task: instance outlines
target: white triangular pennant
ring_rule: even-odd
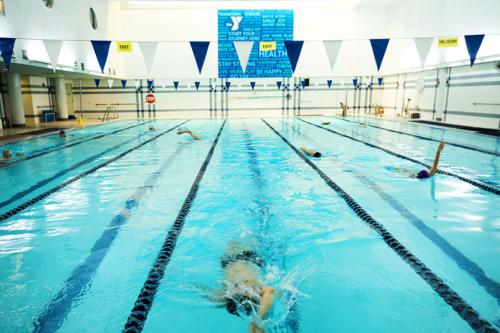
[[[140,85],[140,81],[139,80],[135,80],[134,83],[136,90],[139,89]]]
[[[108,85],[110,89],[112,88],[114,81],[115,80],[109,79],[108,81]]]
[[[151,74],[151,71],[155,55],[157,50],[158,42],[139,42],[139,46],[141,50],[145,64],[146,64],[147,72],[149,74]]]
[[[50,62],[54,71],[55,71],[62,46],[62,41],[56,40],[43,40],[44,45],[47,53],[49,57]]]
[[[328,41],[324,41],[324,45],[328,58],[331,70],[333,70],[342,44],[342,41],[332,40],[326,40]]]
[[[424,66],[426,60],[433,43],[434,39],[432,38],[416,38],[414,39],[416,47],[417,48],[421,63],[422,66]]]
[[[246,69],[251,53],[253,47],[254,41],[234,41],[234,46],[236,50],[241,66],[243,73],[245,73]]]

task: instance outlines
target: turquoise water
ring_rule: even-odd
[[[269,318],[262,324],[268,332],[470,332],[474,330],[425,281],[349,208],[345,201],[271,129],[259,119],[231,119],[226,122],[195,197],[144,326],[144,332],[248,332],[249,319],[232,316],[208,299],[211,291],[221,286],[224,275],[219,261],[229,241],[251,242],[266,263],[260,274],[262,281],[280,291]],[[184,122],[180,120],[154,121],[156,132],[148,132],[149,123],[122,121],[79,131],[62,143],[57,137],[46,137],[8,145],[12,149],[33,152],[139,125],[119,132],[0,169],[1,215],[49,190],[130,150],[125,156],[101,167],[0,222],[0,332],[121,332],[150,270],[224,120],[192,120],[182,126],[204,136],[199,142],[168,131]],[[294,119],[266,119],[291,145],[321,150],[323,157],[312,161],[497,330],[500,326],[500,304],[497,286],[500,280],[500,227],[498,196],[453,177],[442,175],[421,181],[397,170],[421,170],[421,166]],[[329,128],[427,162],[433,158],[437,143],[350,123],[338,119],[306,117],[306,121],[317,124],[330,120]],[[442,168],[498,188],[498,157],[447,145],[442,155]],[[445,129],[441,132],[449,138],[495,151],[497,139]],[[405,132],[431,136],[434,130],[421,125],[405,125]],[[380,126],[397,126],[385,121],[356,117],[355,121],[374,121]]]

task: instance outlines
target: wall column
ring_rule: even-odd
[[[23,102],[21,89],[21,85],[20,74],[10,73],[7,76],[7,84],[8,94],[12,119],[11,119],[13,127],[25,127],[25,118]]]
[[[66,94],[65,79],[63,78],[59,78],[55,79],[55,86],[56,102],[58,117],[59,120],[67,120],[68,118],[67,98]]]

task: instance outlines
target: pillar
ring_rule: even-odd
[[[15,73],[9,73],[7,76],[7,90],[10,106],[12,125],[14,127],[25,127],[25,118],[23,102],[22,98],[21,85],[20,75]]]
[[[56,103],[58,115],[59,120],[67,120],[68,118],[67,98],[66,94],[65,79],[63,78],[57,78],[55,81],[55,85]]]

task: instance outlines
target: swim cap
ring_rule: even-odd
[[[314,152],[316,153],[312,156],[319,158],[323,155],[319,152]]]
[[[423,179],[431,177],[430,176],[427,170],[422,170],[417,174],[417,178],[419,179]]]

